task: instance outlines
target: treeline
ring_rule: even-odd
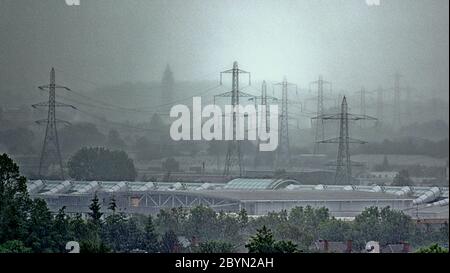
[[[409,139],[395,140],[384,140],[383,142],[375,143],[369,143],[361,146],[355,150],[355,154],[383,154],[390,155],[388,154],[409,155],[425,155],[438,158],[444,158],[449,156],[449,138],[438,141],[434,141],[423,139],[419,139],[407,138]]]
[[[426,246],[432,243],[448,244],[448,225],[436,229],[419,227],[409,216],[389,208],[379,209],[374,207],[366,209],[351,222],[334,219],[326,208],[298,207],[291,210],[254,218],[248,216],[245,209],[236,214],[217,212],[208,207],[200,206],[191,209],[177,208],[162,210],[155,216],[125,215],[117,206],[113,197],[106,211],[101,207],[98,198],[94,196],[86,218],[79,214],[69,216],[62,207],[55,216],[50,212],[45,202],[39,199],[31,200],[27,194],[26,179],[19,174],[18,168],[7,155],[1,155],[0,160],[0,252],[68,252],[65,248],[67,242],[76,241],[80,243],[81,252],[101,253],[106,252],[161,252],[165,253],[182,252],[218,253],[237,252],[249,252],[256,253],[279,252],[286,253],[315,251],[313,244],[316,240],[343,241],[352,240],[356,250],[364,250],[365,243],[372,240],[379,241],[381,245],[409,242],[415,247]]]

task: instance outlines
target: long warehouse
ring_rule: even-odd
[[[154,214],[165,208],[182,207],[188,208],[200,205],[208,206],[217,211],[236,212],[243,208],[247,209],[248,214],[256,216],[275,211],[288,210],[297,206],[327,207],[334,217],[354,217],[362,212],[365,208],[373,206],[382,207],[388,206],[394,209],[401,210],[415,218],[440,219],[448,219],[449,208],[448,204],[449,188],[425,187],[405,187],[304,185],[294,180],[248,179],[235,179],[225,183],[203,183],[155,182],[124,182],[80,181],[49,181],[37,180],[28,182],[28,190],[32,198],[40,198],[45,200],[52,211],[56,211],[65,206],[68,213],[86,213],[94,194],[98,196],[105,210],[114,196],[119,209],[125,213]]]

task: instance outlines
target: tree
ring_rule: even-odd
[[[96,253],[100,254],[103,253],[107,253],[111,251],[104,243],[97,240],[84,240],[80,242],[80,253],[88,253],[86,254],[92,253]]]
[[[65,246],[67,242],[73,239],[73,237],[70,231],[70,217],[68,217],[65,213],[65,211],[66,207],[62,207],[58,212],[53,222],[54,240],[56,244],[57,251],[62,253],[65,252]]]
[[[110,201],[108,209],[111,210],[112,214],[114,215],[116,212],[117,206],[116,201],[114,196],[113,196]]]
[[[392,184],[394,186],[413,186],[413,182],[410,178],[409,173],[407,170],[401,170],[395,177]]]
[[[145,250],[150,253],[154,253],[158,251],[159,247],[158,236],[155,230],[152,217],[153,216],[149,215],[148,218],[145,228],[144,245]]]
[[[187,212],[181,207],[173,208],[165,210],[160,210],[155,221],[156,225],[158,228],[158,233],[162,234],[166,232],[171,230],[178,234],[184,231],[184,226],[187,220]]]
[[[296,245],[290,241],[276,241],[271,230],[266,228],[264,225],[261,229],[257,230],[257,234],[250,237],[250,242],[244,246],[248,249],[249,253],[255,253],[259,254],[268,253],[294,253],[298,252],[297,245]]]
[[[275,240],[271,231],[271,230],[266,228],[266,226],[261,227],[263,228],[257,230],[257,234],[253,236],[250,237],[250,239],[249,243],[244,246],[248,249],[249,253],[255,253],[259,254],[264,253],[274,253],[274,246]]]
[[[125,246],[122,250],[126,252],[130,252],[136,250],[140,250],[138,251],[144,250],[145,246],[143,246],[143,244],[145,236],[145,232],[141,229],[139,228],[138,223],[136,218],[132,217],[126,221],[125,230],[126,230],[125,235]]]
[[[100,147],[95,148],[82,148],[71,157],[68,163],[69,173],[70,176],[78,180],[95,180],[118,181],[134,181],[137,175],[137,173],[132,159],[130,159],[126,153],[122,151],[111,151]]]
[[[247,225],[249,220],[248,217],[247,211],[243,208],[239,211],[238,215],[238,219],[239,223],[241,226],[241,227],[245,228]]]
[[[101,217],[102,219],[103,214],[101,211],[101,205],[99,204],[99,200],[97,194],[95,194],[89,207],[90,211],[92,211],[87,214],[91,217],[92,224],[93,223],[95,226],[100,227],[102,223]]]
[[[176,253],[180,252],[181,248],[181,247],[180,243],[174,231],[170,230],[166,232],[165,232],[163,236],[162,236],[160,249],[162,253]]]
[[[304,207],[306,208],[300,207],[296,207],[292,209],[289,215],[289,222],[294,225],[301,226],[304,232],[313,236],[313,238],[318,238],[318,229],[321,224],[329,220],[330,217],[328,209],[323,207],[316,209],[309,206]]]
[[[106,144],[106,147],[113,150],[122,150],[126,148],[126,144],[124,140],[122,139],[117,131],[113,129],[109,131]]]
[[[382,208],[381,210],[377,207],[366,208],[360,215],[356,216],[354,223],[354,240],[355,246],[363,247],[366,242],[371,241],[378,241],[381,245],[390,244],[396,244],[402,242],[408,241],[411,237],[413,233],[413,223],[411,217],[405,214],[401,211],[392,210],[388,207]]]
[[[0,253],[31,253],[32,251],[32,249],[28,247],[24,246],[23,242],[18,240],[11,240],[13,241],[8,241],[2,244],[0,244]]]
[[[324,222],[318,227],[319,233],[319,238],[329,241],[334,241],[341,242],[351,240],[353,233],[352,225],[350,223],[333,218],[329,221]]]
[[[206,241],[208,242],[203,242],[199,244],[198,248],[196,250],[197,253],[232,253],[235,247],[231,243],[223,241]]]
[[[185,224],[185,234],[191,237],[194,237],[200,240],[211,240],[217,236],[217,223],[216,214],[214,210],[208,207],[202,206],[198,206],[191,209],[190,212],[189,217]]]
[[[83,219],[81,214],[77,213],[74,217],[69,220],[69,227],[70,233],[76,241],[82,241],[87,240],[93,237],[91,229],[89,227]]]
[[[212,236],[209,237],[213,239],[216,238],[215,240],[220,240],[229,242],[233,244],[240,244],[242,241],[242,235],[241,229],[246,228],[240,224],[238,218],[234,216],[229,215],[221,211],[218,215],[215,220],[216,224],[211,229],[215,231]],[[217,235],[214,234],[219,234]]]
[[[30,217],[28,225],[28,235],[26,240],[26,244],[32,248],[33,252],[40,253],[48,253],[57,251],[56,246],[56,242],[54,241],[53,226],[53,219],[51,213],[47,207],[46,202],[41,199],[34,199],[31,208]]]
[[[438,245],[438,244],[434,244],[428,247],[421,248],[416,251],[416,253],[432,253],[436,254],[441,253],[449,253],[449,249],[448,248],[444,248]]]
[[[0,155],[0,243],[8,241],[27,238],[27,223],[28,211],[31,204],[31,201],[28,195],[26,184],[26,178],[20,175],[18,166],[5,154]]]
[[[119,252],[124,249],[124,244],[127,240],[126,235],[126,222],[125,217],[121,214],[116,214],[117,205],[114,197],[112,197],[110,201],[108,209],[113,213],[108,215],[105,220],[102,230],[102,235],[101,237],[103,242],[110,247],[113,252]]]
[[[274,252],[277,253],[296,253],[298,252],[297,245],[293,243],[290,241],[278,241],[274,243]]]

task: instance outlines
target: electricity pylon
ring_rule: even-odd
[[[318,92],[317,97],[317,110],[316,115],[319,116],[324,114],[324,89],[325,85],[330,85],[330,90],[331,88],[331,82],[325,81],[324,81],[322,76],[319,76],[319,77],[318,81],[312,82],[311,85],[316,84]],[[320,140],[324,140],[325,134],[325,132],[323,120],[316,120],[314,128],[315,132],[315,137],[314,154],[316,154],[320,153]]]
[[[393,104],[394,110],[394,125],[397,130],[401,129],[402,123],[401,114],[402,112],[400,100],[401,100],[401,91],[400,80],[402,76],[401,74],[397,73],[394,76],[394,106]]]
[[[267,95],[267,85],[266,81],[263,81],[261,89],[261,96],[255,98],[255,106],[257,105],[257,101],[259,98],[260,102],[260,107],[265,111],[263,112],[259,112],[258,110],[258,114],[264,115],[266,119],[260,118],[260,122],[261,122],[258,127],[258,130],[265,130],[267,133],[269,126],[269,109],[268,100],[274,101],[278,101],[278,99],[274,97],[270,96]],[[254,165],[255,169],[259,164],[261,161],[260,155],[261,156],[259,148],[261,141],[259,137],[257,138],[256,153],[255,151]]]
[[[351,162],[350,155],[350,144],[364,144],[368,142],[350,138],[349,131],[349,121],[352,120],[352,121],[371,120],[375,121],[378,119],[365,115],[356,115],[348,113],[348,106],[347,101],[344,95],[341,106],[341,112],[337,114],[326,115],[315,117],[312,119],[333,120],[339,120],[339,125],[340,129],[339,136],[340,137],[322,141],[319,142],[326,144],[327,143],[338,143],[338,152],[336,164],[335,181],[335,185],[348,185],[353,184],[352,173],[352,165],[355,165]]]
[[[383,124],[384,118],[384,91],[381,86],[376,90],[377,97],[376,114],[376,116],[378,120],[377,124],[379,128]]]
[[[251,83],[251,77],[249,72],[239,69],[237,62],[234,62],[232,69],[224,71],[220,73],[220,83],[222,86],[222,74],[232,74],[232,90],[229,92],[214,96],[214,98],[219,97],[231,97],[231,105],[233,106],[234,110],[232,114],[232,123],[230,124],[233,134],[233,138],[228,143],[227,153],[225,162],[225,166],[223,174],[224,176],[228,176],[232,174],[234,168],[237,167],[239,172],[239,176],[241,177],[245,171],[241,148],[240,143],[236,136],[237,120],[237,115],[239,115],[236,110],[239,109],[235,106],[239,106],[239,101],[240,97],[254,97],[253,95],[247,94],[239,90],[239,74],[249,74],[249,86]]]
[[[297,92],[298,92],[298,88],[296,84],[289,83],[285,76],[283,82],[275,84],[282,87],[282,109],[280,118],[279,139],[279,144],[277,152],[276,163],[276,168],[281,168],[285,169],[290,167],[291,156],[290,155],[289,131],[289,127],[288,123],[289,119],[288,114],[288,90],[289,86],[295,86]]]
[[[56,89],[63,89],[71,91],[68,87],[57,85],[55,82],[55,69],[53,67],[50,73],[50,84],[38,87],[41,90],[49,90],[49,97],[48,102],[44,102],[32,105],[33,108],[44,107],[48,107],[48,114],[47,119],[35,121],[38,124],[46,124],[46,131],[39,164],[39,176],[43,176],[43,171],[48,171],[48,167],[52,164],[57,164],[59,168],[60,178],[64,180],[64,172],[61,155],[57,130],[57,123],[63,123],[68,124],[68,122],[56,118],[56,107],[68,107],[76,109],[74,106],[62,103],[56,101],[55,94]]]
[[[364,116],[365,114],[366,116],[366,90],[363,86],[360,91],[360,114]],[[364,129],[365,127],[365,120],[361,120],[360,125],[361,129]]]

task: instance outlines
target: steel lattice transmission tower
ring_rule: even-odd
[[[413,104],[412,93],[416,90],[413,90],[413,88],[409,86],[407,86],[405,90],[406,95],[405,106],[406,121],[411,124],[414,120],[413,111]]]
[[[265,119],[260,118],[261,124],[259,124],[258,130],[266,130],[266,133],[269,127],[269,121],[270,117],[269,112],[268,106],[269,108],[268,100],[274,101],[278,101],[278,99],[274,97],[270,96],[267,95],[267,85],[266,81],[263,81],[261,89],[261,94],[260,98],[255,98],[255,107],[257,103],[256,99],[257,100],[260,99],[260,106],[263,111],[265,111],[260,114],[265,116]],[[260,139],[258,136],[257,141],[256,150],[255,155],[254,164],[255,168],[260,162],[260,152],[259,148],[260,144]]]
[[[325,85],[330,85],[331,87],[331,82],[325,81],[323,80],[323,76],[319,76],[319,77],[318,81],[313,82],[310,84],[316,84],[318,93],[317,94],[317,104],[316,115],[320,116],[325,114],[324,113],[324,89]],[[325,136],[325,131],[324,124],[323,120],[316,120],[315,125],[314,123],[315,137],[314,154],[318,154],[320,151],[320,141],[324,140]]]
[[[242,153],[240,143],[236,136],[237,120],[237,115],[239,115],[238,111],[233,111],[232,116],[232,121],[230,125],[233,133],[232,140],[228,141],[227,153],[226,155],[225,166],[223,175],[228,176],[232,174],[234,168],[237,167],[238,169],[239,176],[242,176],[245,170],[244,165]],[[232,74],[232,90],[228,92],[215,96],[214,98],[219,97],[231,97],[231,104],[235,110],[239,109],[235,106],[238,106],[240,97],[249,97],[254,98],[254,96],[240,91],[239,88],[239,74],[249,74],[249,86],[251,83],[251,77],[249,72],[239,69],[237,62],[234,62],[232,69],[224,71],[220,73],[220,84],[222,84],[222,74]]]
[[[348,106],[347,101],[344,95],[341,106],[341,110],[340,114],[324,115],[312,118],[314,119],[331,120],[339,120],[339,137],[328,140],[321,141],[321,143],[338,143],[338,151],[336,165],[335,180],[335,184],[340,185],[348,185],[353,184],[352,173],[352,165],[355,165],[351,162],[350,155],[350,144],[364,144],[368,142],[350,138],[349,130],[349,121],[373,120],[375,121],[378,119],[365,115],[356,115],[348,113]]]
[[[295,84],[289,83],[285,76],[283,82],[275,84],[282,87],[282,109],[280,118],[279,137],[279,144],[277,152],[276,163],[276,168],[289,168],[291,159],[290,153],[289,130],[288,102],[288,92],[289,86],[295,86],[297,91],[297,85]]]
[[[401,108],[401,102],[400,104],[401,96],[401,91],[400,80],[402,76],[401,74],[397,73],[394,76],[394,106],[393,104],[394,110],[394,124],[395,128],[399,129],[402,125],[401,114],[402,109]]]
[[[60,120],[56,118],[56,107],[68,107],[76,109],[74,106],[62,103],[56,101],[55,94],[56,89],[64,89],[70,91],[68,87],[57,85],[55,82],[55,69],[52,67],[50,74],[50,84],[38,87],[41,90],[48,90],[49,94],[48,102],[44,102],[32,105],[33,108],[44,107],[48,107],[48,114],[47,119],[35,121],[38,124],[46,124],[45,136],[39,163],[39,176],[41,177],[48,169],[51,164],[58,164],[61,179],[64,179],[64,172],[61,155],[57,130],[57,123],[69,123],[66,121]]]
[[[363,86],[360,91],[360,114],[362,115],[366,115],[366,90]],[[360,126],[362,130],[365,126],[365,120],[361,120],[360,125]]]
[[[376,116],[378,120],[377,124],[379,128],[382,126],[384,119],[384,91],[381,86],[376,90],[377,97],[376,112]]]

